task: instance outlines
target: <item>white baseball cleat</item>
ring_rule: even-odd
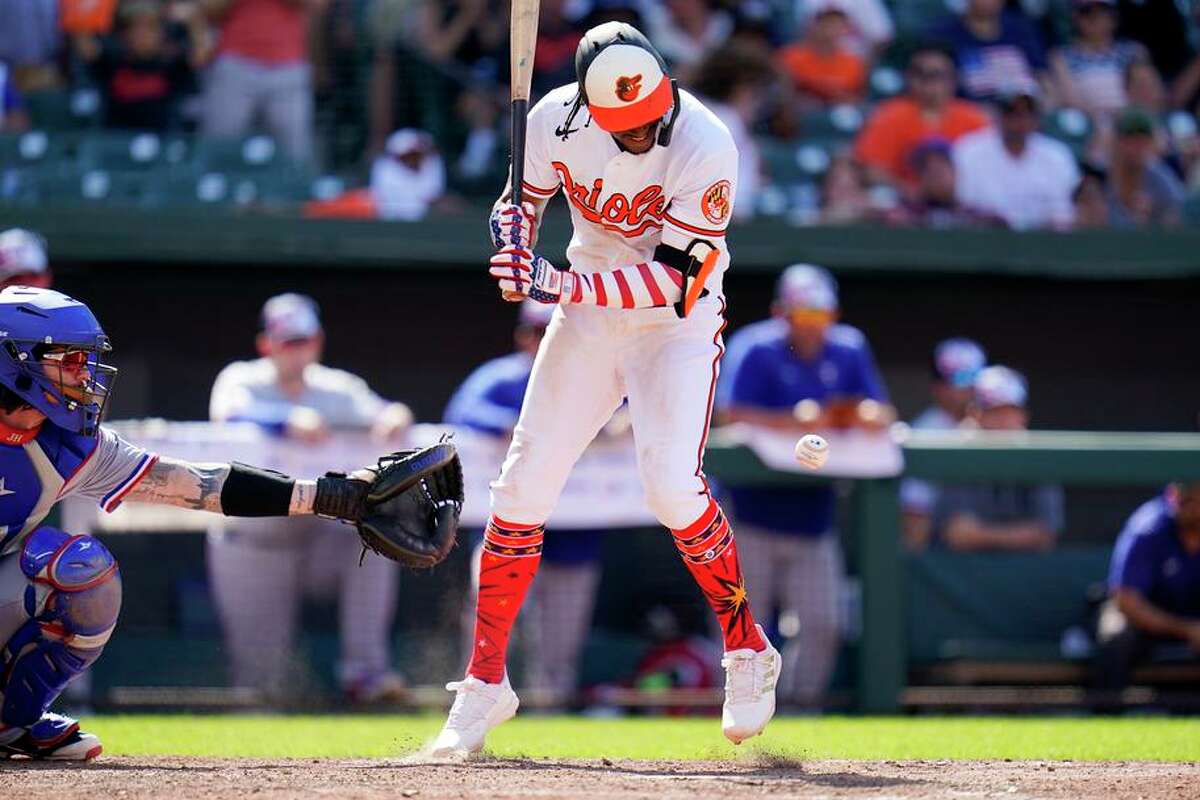
[[[722,664],[726,671],[725,700],[723,705],[722,732],[734,745],[760,734],[774,715],[776,703],[775,691],[781,667],[781,655],[771,646],[760,625],[756,626],[763,641],[767,643],[765,651],[757,652],[750,649],[742,649],[724,653]]]
[[[488,732],[514,716],[520,703],[506,673],[501,683],[491,685],[469,674],[464,680],[446,684],[447,690],[457,692],[457,696],[450,710],[446,723],[431,747],[431,755],[435,758],[444,758],[474,754],[482,750]]]

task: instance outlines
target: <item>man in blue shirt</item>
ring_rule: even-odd
[[[576,688],[579,661],[591,620],[600,574],[601,530],[571,530],[545,537],[540,569],[532,587],[530,614],[533,657],[527,660],[529,685],[568,694]],[[507,439],[516,425],[537,350],[556,307],[527,300],[521,306],[515,335],[516,351],[486,362],[475,369],[453,395],[444,414],[444,422]],[[473,582],[477,580],[483,538],[477,531],[473,562]],[[474,607],[468,607],[464,624],[467,637],[473,635]]]
[[[1174,649],[1179,656],[1186,652],[1194,659],[1200,651],[1200,480],[1184,484],[1172,484],[1160,495],[1140,506],[1127,522],[1114,547],[1108,579],[1110,598],[1102,611],[1098,634],[1100,648],[1097,660],[1097,681],[1101,688],[1117,691],[1127,686],[1132,668],[1155,650]]]
[[[913,429],[942,431],[956,429],[967,417],[973,395],[972,387],[977,375],[986,365],[986,354],[978,342],[965,338],[951,338],[939,342],[934,351],[932,362],[932,378],[930,390],[933,403],[910,423]],[[905,478],[901,484],[900,496],[902,515],[902,532],[906,546],[913,551],[923,549],[929,544],[931,515],[937,499],[938,489],[935,484],[916,478]]]
[[[725,422],[747,423],[796,434],[836,427],[883,428],[895,418],[868,344],[860,330],[838,322],[837,284],[831,275],[820,267],[799,263],[788,268],[780,278],[770,319],[744,327],[731,337],[716,398]],[[841,551],[835,528],[835,491],[830,485],[798,489],[733,488],[729,493],[737,527],[751,603],[763,613],[779,610],[779,632],[792,638],[783,653],[785,662],[780,693],[794,704],[813,705],[820,703],[837,657],[841,636],[839,601],[843,572]]]

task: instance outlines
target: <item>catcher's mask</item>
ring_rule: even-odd
[[[96,435],[111,393],[117,370],[103,361],[112,348],[99,323],[86,305],[57,291],[15,285],[0,291],[0,383],[24,402],[41,412],[56,426],[88,436]]]

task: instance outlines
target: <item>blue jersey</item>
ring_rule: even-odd
[[[155,463],[157,456],[127,442],[108,429],[102,428],[96,437],[73,434],[46,421],[38,430],[22,431],[0,426],[0,556],[16,553],[27,536],[41,524],[56,503],[67,496],[78,495],[96,500],[104,511],[113,511]]]
[[[1141,505],[1129,519],[1117,540],[1110,565],[1109,590],[1124,588],[1135,590],[1151,603],[1169,613],[1192,618],[1200,618],[1200,553],[1190,554],[1185,551],[1178,535],[1174,509],[1169,495],[1163,494]]]
[[[533,359],[525,353],[517,352],[486,362],[474,370],[453,395],[445,411],[443,421],[448,424],[463,426],[485,433],[498,436],[509,436],[516,424],[532,369]],[[542,558],[549,563],[566,564],[588,563],[597,560],[600,554],[600,531],[577,530],[557,535],[552,532],[545,537]]]
[[[532,358],[524,353],[517,352],[488,361],[475,369],[453,395],[444,413],[444,423],[459,425],[495,435],[509,435],[516,424],[532,368]]]
[[[868,398],[886,402],[888,398],[866,339],[859,330],[847,325],[834,325],[827,331],[825,347],[813,361],[803,360],[791,349],[787,322],[772,319],[746,326],[731,337],[717,396],[718,404],[724,409],[740,406],[771,410],[790,410],[801,400],[812,399],[822,403],[841,398]],[[742,488],[729,490],[738,521],[770,530],[816,537],[831,530],[834,524],[835,496],[831,486],[779,489]]]

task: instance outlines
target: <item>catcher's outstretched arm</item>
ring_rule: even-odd
[[[235,516],[261,516],[308,515],[313,513],[313,504],[316,494],[316,480],[297,480],[281,475],[236,464],[216,463],[197,463],[162,457],[127,497],[128,501],[174,506]],[[235,497],[233,504],[221,502],[232,474],[235,489],[242,488],[253,495],[255,489],[266,492],[265,503],[246,505],[244,497]],[[280,503],[285,492],[289,495],[286,507]]]

